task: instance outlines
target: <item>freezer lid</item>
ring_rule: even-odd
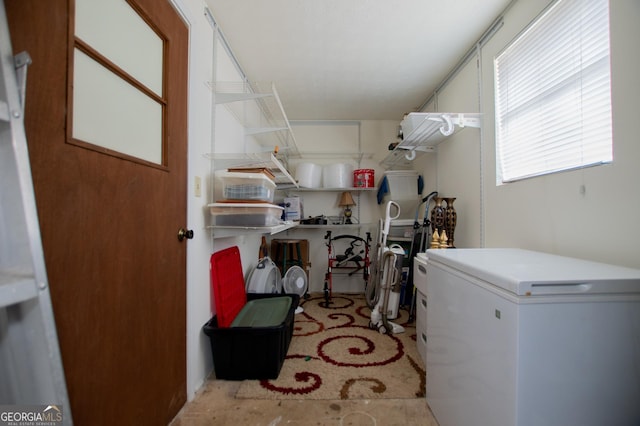
[[[640,294],[640,270],[527,250],[508,248],[485,248],[483,249],[431,249],[427,250],[428,264],[442,264],[518,295],[551,295],[592,293],[593,294],[626,294],[631,293]]]

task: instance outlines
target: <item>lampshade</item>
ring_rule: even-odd
[[[356,204],[350,192],[343,192],[340,199],[339,206],[351,206],[356,205]]]

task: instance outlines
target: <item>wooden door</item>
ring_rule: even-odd
[[[72,88],[73,0],[6,0],[14,52],[28,51],[34,61],[28,71],[25,123],[47,269],[73,418],[77,425],[167,424],[186,402],[186,242],[178,242],[177,231],[186,224],[187,85],[188,30],[167,0],[136,0],[130,2],[164,40],[163,156],[161,164],[152,164],[72,139],[68,127]]]

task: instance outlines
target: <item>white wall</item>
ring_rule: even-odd
[[[457,133],[439,146],[437,156],[437,188],[439,197],[457,197],[454,203],[458,216],[454,242],[455,247],[476,247],[480,245],[480,161],[480,129],[469,128]],[[445,112],[461,112],[470,113],[479,112],[478,83],[478,74],[476,61],[472,60],[462,69],[454,80],[442,89],[438,97],[438,110]]]
[[[223,106],[218,106],[213,111],[212,102],[212,92],[207,83],[215,80],[214,63],[218,65],[218,72],[223,73],[225,78],[235,69],[220,51],[219,46],[214,46],[214,32],[204,12],[206,5],[203,0],[172,0],[174,5],[182,14],[189,27],[190,34],[189,49],[188,162],[188,197],[187,228],[194,230],[194,238],[188,241],[187,259],[187,396],[190,401],[213,369],[209,338],[202,332],[202,327],[215,312],[210,303],[209,259],[212,253],[233,245],[239,245],[243,259],[249,258],[249,253],[257,255],[259,243],[243,237],[212,239],[209,226],[210,218],[206,207],[213,199],[213,187],[211,183],[212,162],[204,155],[213,152],[234,152],[234,145],[243,134],[242,128]],[[195,195],[195,179],[200,177],[202,188],[200,197]],[[222,143],[214,144],[215,138],[219,141],[230,141],[228,145]],[[214,51],[219,53],[214,62]]]
[[[194,230],[194,238],[187,242],[187,375],[187,397],[191,401],[196,390],[200,388],[212,368],[211,356],[207,351],[208,342],[200,329],[209,318],[209,288],[208,263],[211,250],[211,242],[205,227],[205,216],[202,209],[206,203],[208,190],[207,179],[210,168],[209,162],[202,154],[210,150],[211,130],[211,91],[203,84],[211,78],[213,41],[211,28],[204,15],[205,2],[198,0],[172,0],[175,7],[181,14],[189,27],[190,37],[189,41],[188,136],[188,186],[186,190],[188,199],[187,208],[187,228]],[[202,184],[202,195],[198,198],[195,193],[195,178],[200,177]]]
[[[468,129],[439,146],[437,157],[437,186],[440,194],[457,197],[458,225],[455,244],[459,247],[477,247],[483,244],[488,247],[518,247],[640,268],[640,192],[634,187],[640,176],[640,145],[638,141],[635,116],[640,107],[640,86],[637,81],[640,70],[640,52],[635,44],[640,38],[640,3],[634,0],[611,1],[611,50],[614,156],[613,164],[534,178],[500,186],[496,185],[495,163],[493,57],[546,7],[547,1],[530,2],[520,0],[506,13],[503,26],[482,49],[479,58],[480,68],[476,68],[476,61],[472,60],[438,96],[438,111],[475,112],[479,101],[484,114],[482,135]],[[483,89],[478,91],[478,75]]]

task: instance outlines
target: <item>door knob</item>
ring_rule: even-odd
[[[194,230],[186,230],[182,228],[178,230],[178,239],[179,241],[183,241],[185,238],[188,239],[192,239],[194,234],[193,231]]]

